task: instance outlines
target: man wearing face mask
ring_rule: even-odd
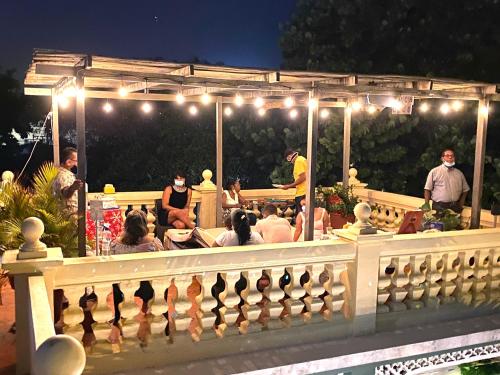
[[[163,209],[167,210],[167,223],[178,229],[183,229],[188,228],[193,229],[195,226],[189,217],[189,208],[192,194],[192,190],[185,185],[186,178],[184,172],[176,172],[173,185],[168,185],[163,192],[162,201],[162,205]]]
[[[442,165],[434,168],[429,172],[424,189],[425,206],[429,206],[429,200],[433,200],[432,209],[441,212],[447,209],[451,209],[457,213],[461,213],[464,205],[467,194],[470,188],[462,172],[455,167],[455,155],[452,149],[448,148],[443,150],[441,155]]]
[[[300,204],[301,200],[305,198],[306,190],[306,179],[307,163],[307,159],[302,156],[300,156],[298,152],[291,149],[287,149],[284,155],[287,161],[294,165],[293,172],[294,182],[282,186],[281,188],[285,190],[295,187],[296,188],[295,201],[296,213],[301,212],[301,206]]]
[[[60,197],[63,204],[64,209],[71,213],[77,213],[78,207],[78,190],[83,184],[82,180],[77,179],[75,175],[71,170],[77,166],[77,150],[72,147],[65,147],[61,153],[61,163],[58,169],[58,173],[53,183],[52,188],[55,195]]]

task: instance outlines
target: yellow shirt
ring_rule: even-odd
[[[305,173],[307,173],[307,159],[302,156],[299,155],[294,162],[293,174],[294,180],[297,180],[300,174]],[[296,192],[295,196],[301,196],[306,194],[306,187],[307,177],[306,175],[306,180],[296,186]]]

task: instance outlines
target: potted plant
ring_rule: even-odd
[[[317,197],[323,204],[330,216],[330,225],[334,228],[338,229],[343,227],[348,222],[355,223],[354,209],[355,205],[360,202],[357,196],[354,195],[352,186],[346,188],[339,184],[332,187],[319,187],[317,190]]]

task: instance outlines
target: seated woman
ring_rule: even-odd
[[[189,217],[189,208],[191,200],[192,190],[185,185],[186,178],[184,172],[176,172],[173,185],[168,185],[164,190],[162,198],[162,205],[163,209],[167,210],[167,222],[178,229],[183,229],[188,228],[193,229],[195,226]]]
[[[155,251],[164,250],[163,246],[157,238],[148,237],[148,232],[146,214],[140,210],[131,210],[127,216],[124,225],[124,230],[120,237],[111,243],[110,250],[112,254],[122,254],[142,252]]]
[[[227,189],[223,191],[222,197],[223,219],[230,217],[231,212],[241,208],[248,203],[247,202],[240,193],[241,188],[239,180],[229,179],[225,187]]]
[[[259,233],[252,232],[250,228],[249,219],[246,212],[242,210],[236,210],[231,214],[233,230],[228,230],[220,234],[215,240],[215,245],[223,247],[227,246],[250,245],[265,243]]]
[[[327,233],[327,227],[329,226],[329,222],[330,218],[325,209],[321,207],[314,207],[314,234],[313,239],[317,240],[321,239],[322,235]],[[301,208],[301,212],[297,215],[296,220],[296,227],[294,235],[294,241],[304,241],[305,221],[305,198],[300,201]]]

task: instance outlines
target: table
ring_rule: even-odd
[[[104,222],[105,223],[109,224],[109,227],[111,234],[113,240],[117,238],[121,233],[123,229],[123,220],[121,210],[120,208],[114,208],[112,209],[107,209],[103,210]],[[87,211],[86,220],[86,234],[87,240],[95,240],[96,229],[95,226],[95,221],[90,218],[90,213],[91,212]]]

